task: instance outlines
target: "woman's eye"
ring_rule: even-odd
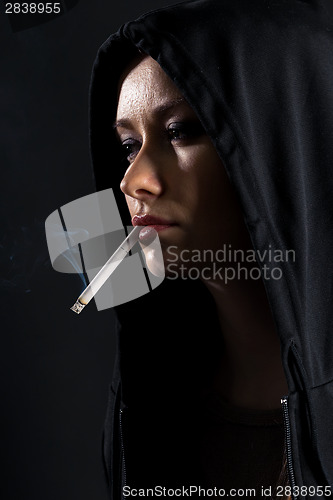
[[[169,125],[167,129],[168,135],[170,139],[175,141],[180,140],[184,140],[194,138],[204,133],[204,130],[200,122],[179,122],[177,123],[173,123]]]
[[[177,140],[184,139],[187,137],[185,128],[184,127],[176,126],[171,126],[169,127],[168,128],[168,134],[170,139],[173,140]]]
[[[127,162],[132,162],[140,148],[140,146],[137,141],[131,140],[127,140],[127,141],[122,143],[121,146],[123,154],[123,159],[129,161]]]

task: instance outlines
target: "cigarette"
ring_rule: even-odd
[[[141,226],[136,226],[125,239],[105,264],[78,298],[75,303],[70,309],[79,314],[90,301],[108,279],[123,260],[128,254],[139,238],[139,233],[142,228]]]

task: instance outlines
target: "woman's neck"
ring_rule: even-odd
[[[281,397],[286,394],[288,390],[281,360],[280,343],[274,324],[263,282],[259,280],[233,280],[226,284],[216,281],[205,281],[205,284],[212,295],[216,304],[225,347],[224,351],[221,355],[221,362],[215,381],[215,387],[227,401],[235,405],[242,407],[258,409],[270,409],[279,407]]]

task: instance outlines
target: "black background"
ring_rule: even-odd
[[[1,377],[1,452],[3,461],[0,498],[6,500],[50,500],[57,499],[104,500],[108,498],[101,456],[101,439],[109,383],[112,372],[114,348],[114,316],[112,310],[98,312],[93,302],[80,317],[68,309],[82,290],[82,283],[78,276],[58,273],[53,270],[49,260],[44,230],[45,218],[60,206],[94,191],[90,165],[88,135],[88,93],[91,68],[98,48],[103,41],[123,23],[149,10],[175,3],[169,0],[124,0],[118,3],[113,0],[62,0],[62,14],[54,17],[22,16],[5,14],[5,2],[0,3],[1,145],[1,287],[1,337],[0,355]]]

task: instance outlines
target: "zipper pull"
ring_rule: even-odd
[[[298,495],[293,495],[296,490],[296,484],[292,456],[291,430],[289,413],[288,402],[288,396],[281,397],[281,402],[283,413],[285,433],[286,454],[289,483],[291,490],[291,500],[298,500]]]

